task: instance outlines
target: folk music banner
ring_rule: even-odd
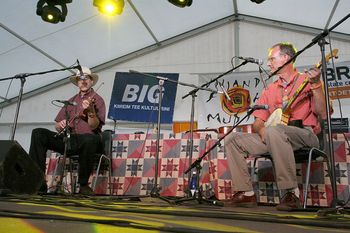
[[[159,92],[159,79],[136,73],[116,72],[114,83],[108,115],[108,118],[114,120],[121,120],[135,122],[151,122],[155,123],[158,122]],[[161,77],[175,81],[176,83],[165,80],[163,84],[162,92],[161,115],[161,123],[172,123],[173,119],[174,107],[177,88],[176,82],[178,81],[179,74],[171,73],[153,73],[149,75]]]
[[[260,76],[258,72],[241,72],[239,73],[231,73],[219,79],[218,82],[214,82],[208,87],[214,90],[223,92],[221,87],[222,86],[230,97],[231,101],[228,101],[224,94],[215,94],[205,91],[200,91],[198,97],[199,102],[198,113],[198,125],[200,129],[209,128],[218,128],[224,126],[231,126],[235,124],[246,115],[247,108],[255,103],[260,96],[264,85],[261,81]],[[216,75],[200,75],[199,80],[199,86],[203,85],[218,76]],[[242,122],[243,125],[253,123],[253,117],[249,117],[245,122]],[[221,85],[217,83],[220,82]]]

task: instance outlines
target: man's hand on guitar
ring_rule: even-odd
[[[265,129],[267,128],[263,127],[261,128],[260,129],[258,133],[261,138],[262,142],[266,144],[265,139]]]
[[[320,76],[321,72],[320,69],[314,68],[312,68],[308,70],[305,70],[305,72],[307,75],[309,79],[310,84],[315,84],[320,82]]]
[[[63,130],[66,126],[67,124],[66,120],[62,120],[62,121],[57,122],[55,125],[56,130],[59,131]]]
[[[264,125],[264,121],[259,118],[256,118],[253,124],[253,128],[254,132],[258,133],[261,138],[262,142],[265,143],[265,129],[266,129]]]

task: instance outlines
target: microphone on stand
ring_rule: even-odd
[[[269,108],[269,106],[267,105],[255,105],[248,107],[248,109],[257,110],[268,110]]]
[[[53,101],[61,103],[65,105],[75,106],[78,104],[76,102],[72,102],[65,100],[55,100]]]
[[[231,98],[230,97],[226,91],[225,89],[219,81],[218,84],[222,90],[228,101],[229,100],[231,103]]]
[[[82,68],[78,59],[77,60],[77,64],[78,64],[76,68],[79,70],[80,77],[79,78],[83,80],[86,79],[86,78],[82,70]]]
[[[244,60],[247,62],[252,63],[254,63],[260,66],[263,65],[263,60],[259,59],[257,59],[250,57],[238,57],[239,59]]]

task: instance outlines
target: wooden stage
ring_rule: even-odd
[[[158,197],[123,197],[95,196],[91,197],[76,195],[46,195],[42,196],[36,195],[8,195],[0,197],[0,210],[1,216],[0,233],[7,233],[17,232],[26,233],[64,233],[137,232],[206,232],[281,232],[285,233],[308,232],[350,232],[350,215],[338,209],[338,213],[327,213],[322,216],[317,213],[317,209],[300,210],[289,212],[276,211],[274,206],[259,206],[255,208],[233,208],[203,203],[193,200],[177,204],[173,204],[176,199],[163,200]],[[320,208],[321,211],[327,211],[331,209]]]

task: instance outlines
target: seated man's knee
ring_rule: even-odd
[[[42,136],[46,135],[46,133],[50,130],[43,128],[36,128],[32,130],[32,136],[38,137],[42,137]]]
[[[101,143],[101,140],[99,136],[95,135],[88,135],[87,137],[86,135],[83,141],[83,146],[86,146],[92,148],[98,148]]]
[[[280,139],[284,138],[287,139],[285,133],[284,135],[283,125],[275,125],[277,126],[266,127],[265,132],[265,138],[268,139],[270,138],[273,139],[279,138]]]

